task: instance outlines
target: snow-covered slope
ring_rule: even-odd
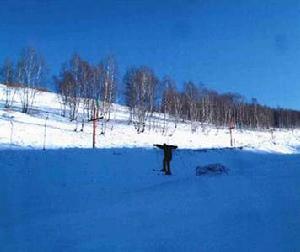
[[[12,110],[8,110],[4,109],[5,94],[4,91],[5,86],[0,85],[0,148],[42,148],[44,141],[44,126],[47,113],[49,114],[49,120],[47,121],[46,148],[68,148],[72,147],[85,148],[91,148],[92,144],[92,125],[90,123],[85,126],[84,132],[73,132],[76,126],[74,122],[70,122],[68,119],[61,116],[61,107],[59,97],[54,93],[50,93],[44,92],[37,95],[33,110],[30,115],[21,113],[17,95],[15,105]],[[126,107],[115,104],[112,112],[111,121],[107,123],[105,135],[97,134],[97,148],[124,147],[151,147],[155,143],[167,143],[176,144],[182,148],[197,149],[201,148],[224,147],[228,147],[230,144],[229,129],[218,129],[212,126],[205,125],[199,126],[196,132],[192,133],[189,123],[182,123],[175,129],[174,124],[169,122],[167,131],[163,132],[163,123],[161,115],[156,115],[157,119],[153,122],[150,131],[148,125],[145,132],[141,134],[137,133],[133,126],[128,124],[129,113]],[[300,130],[275,130],[272,137],[270,131],[233,130],[233,134],[235,146],[245,146],[246,148],[271,152],[294,153],[300,145]]]
[[[280,252],[300,250],[300,154],[284,155],[280,153],[295,153],[300,145],[300,130],[277,130],[272,135],[267,131],[234,130],[235,146],[244,146],[250,150],[261,150],[261,152],[230,149],[210,149],[214,147],[228,147],[230,142],[228,129],[217,129],[211,126],[199,127],[196,133],[191,133],[190,125],[182,123],[174,130],[173,124],[169,122],[168,132],[163,133],[161,115],[156,115],[155,127],[141,134],[137,134],[133,126],[128,124],[128,113],[126,107],[114,105],[112,120],[108,123],[105,135],[97,134],[97,147],[104,149],[80,149],[76,147],[90,148],[92,144],[92,125],[87,125],[83,132],[74,132],[75,124],[60,116],[60,105],[56,93],[39,93],[31,115],[20,113],[20,105],[17,101],[12,111],[4,109],[3,86],[0,86],[0,251],[46,251],[191,251],[214,251],[218,252],[269,251]],[[152,149],[153,143],[176,143],[180,148],[174,152],[172,164],[172,176],[164,176],[159,172],[162,164],[162,150]],[[229,169],[228,174],[213,176],[195,176],[196,167],[213,163],[220,163]],[[45,119],[48,113],[46,151],[42,151]],[[123,148],[125,147],[149,147],[147,148]]]
[[[86,251],[144,251],[237,252],[253,252],[270,251],[275,252],[300,251],[300,155],[269,154],[234,150],[217,150],[204,152],[196,150],[176,150],[171,164],[173,176],[160,176],[155,170],[161,168],[162,152],[158,150],[140,148],[124,149],[86,150],[78,149],[36,151],[38,150],[4,150],[0,152],[0,251],[21,252]],[[195,177],[195,166],[220,162],[230,169],[228,175]]]

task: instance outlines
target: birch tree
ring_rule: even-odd
[[[14,82],[15,75],[14,70],[14,66],[12,61],[8,58],[6,58],[0,70],[1,82],[6,86],[5,89],[5,108],[7,108],[12,107],[14,100],[15,95],[17,91],[17,88]]]
[[[146,67],[141,67],[137,68],[132,68],[128,70],[125,76],[124,80],[126,88],[125,96],[126,104],[130,107],[132,119],[137,130],[139,134],[140,133],[144,132],[147,119],[152,115],[154,111],[155,99],[155,95],[158,82],[158,79],[150,68]]]
[[[106,120],[108,121],[110,120],[112,103],[114,102],[116,98],[117,84],[117,64],[116,60],[114,56],[107,56],[102,62],[99,69],[101,72],[101,79],[99,80],[102,80],[101,91],[102,113]]]
[[[18,83],[22,84],[23,88],[20,91],[20,99],[22,107],[22,113],[28,113],[32,107],[34,103],[37,92],[38,94],[38,89],[41,85],[45,77],[46,71],[45,62],[43,58],[34,48],[30,47],[25,47],[22,51],[17,64],[17,79]]]

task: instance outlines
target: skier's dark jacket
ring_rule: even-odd
[[[167,161],[171,161],[172,159],[172,149],[176,149],[178,147],[173,145],[169,145],[163,144],[165,145],[154,145],[157,146],[159,148],[164,150],[164,159]]]

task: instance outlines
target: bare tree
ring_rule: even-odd
[[[130,107],[131,111],[131,116],[138,133],[144,132],[146,122],[149,116],[153,114],[154,110],[155,100],[155,95],[158,82],[158,79],[150,68],[144,67],[138,68],[132,68],[128,70],[125,76],[124,81],[126,88],[125,94],[126,104]]]
[[[192,132],[195,131],[196,127],[196,123],[198,114],[198,110],[197,106],[198,100],[198,88],[191,82],[186,82],[184,86],[184,91],[186,102],[188,119],[190,120],[191,124],[191,128]]]
[[[126,72],[123,78],[123,83],[125,87],[124,95],[125,97],[125,104],[129,107],[130,111],[130,114],[129,123],[132,123],[133,121],[134,108],[135,108],[137,101],[137,94],[135,90],[136,74],[138,70],[137,68],[131,67]]]
[[[169,77],[164,77],[163,82],[162,80],[163,86],[163,90],[161,106],[161,111],[163,112],[164,116],[164,132],[167,128],[168,122],[170,119],[170,115],[174,116],[175,120],[174,121],[175,125],[175,129],[177,124],[178,108],[176,103],[176,99],[178,98],[175,81],[173,80]]]
[[[99,80],[102,80],[101,91],[102,113],[106,120],[110,120],[111,110],[112,103],[114,102],[116,98],[117,84],[117,64],[116,60],[114,56],[110,55],[105,58],[104,59],[101,64],[100,63],[99,69],[101,73],[101,79]]]
[[[21,53],[19,60],[17,64],[17,81],[24,86],[23,87],[20,92],[20,99],[22,106],[22,112],[28,113],[30,108],[33,106],[36,94],[38,93],[38,89],[41,85],[46,73],[45,62],[43,58],[35,49],[30,47],[25,47]]]
[[[63,65],[59,76],[55,78],[58,88],[58,90],[61,96],[63,107],[63,113],[65,116],[67,106],[69,109],[69,117],[71,121],[78,119],[78,113],[81,97],[84,97],[85,85],[85,74],[82,69],[85,64],[82,60],[78,54],[74,54],[69,61],[69,62]]]
[[[14,66],[12,62],[8,57],[4,62],[0,70],[0,74],[2,83],[6,85],[5,92],[5,107],[8,108],[12,106],[13,104],[15,95],[17,90],[16,85],[14,85]]]
[[[57,78],[56,81],[58,86],[58,90],[60,97],[62,101],[62,115],[66,117],[67,107],[69,108],[69,116],[70,120],[74,120],[77,109],[78,101],[77,97],[75,92],[74,91],[75,81],[72,74],[68,71],[65,71],[61,73],[60,78]],[[75,97],[74,98],[74,93],[75,93]]]

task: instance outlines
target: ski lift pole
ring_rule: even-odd
[[[104,116],[100,116],[99,118],[98,113],[98,107],[97,110],[95,106],[94,111],[94,116],[93,116],[94,118],[88,121],[92,121],[93,123],[93,139],[92,137],[93,141],[92,139],[93,142],[92,145],[94,149],[96,146],[96,133],[97,121],[104,118],[102,117]],[[98,102],[97,103],[98,105]]]
[[[235,127],[234,123],[232,121],[229,126],[230,138],[230,146],[233,147],[233,138],[232,131]]]
[[[47,121],[49,117],[48,116],[48,112],[45,119],[44,130],[44,137],[43,146],[43,150],[47,149],[45,148],[46,146],[46,140],[47,126]]]
[[[95,148],[96,144],[96,128],[97,126],[95,118],[96,118],[96,113],[94,108],[94,113],[93,128],[93,148]]]
[[[229,128],[230,132],[230,146],[233,147],[233,143],[232,134],[232,128]]]
[[[14,126],[12,118],[11,118],[10,122],[11,128],[10,140],[10,144],[12,147],[13,137],[13,128]]]

